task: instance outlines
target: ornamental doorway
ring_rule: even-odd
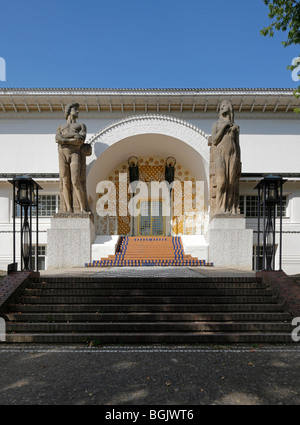
[[[163,200],[140,200],[140,213],[138,217],[138,236],[166,236],[166,218],[164,212],[164,204]]]
[[[95,212],[95,222],[97,226],[97,235],[101,236],[108,235],[155,237],[161,237],[181,235],[204,235],[208,224],[208,212],[207,201],[204,201],[204,207],[198,210],[196,203],[197,197],[201,196],[201,188],[196,187],[197,179],[187,166],[177,162],[175,169],[175,186],[171,193],[165,191],[162,186],[152,191],[151,184],[155,182],[159,185],[165,180],[165,163],[167,155],[163,157],[158,155],[137,156],[139,163],[139,180],[141,184],[142,191],[133,194],[129,189],[128,161],[124,160],[112,169],[102,181],[109,181],[112,187],[110,195],[110,204],[115,207],[115,216],[99,215]],[[102,196],[109,196],[100,192],[96,196],[95,206]],[[180,209],[175,209],[175,197],[182,204]],[[124,180],[120,180],[120,175],[127,173],[127,187]],[[131,202],[134,197],[135,213],[133,214]],[[136,209],[141,210],[140,215],[136,215]],[[191,199],[192,205],[184,200]],[[142,184],[147,185],[147,189]]]

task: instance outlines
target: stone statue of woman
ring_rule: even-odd
[[[232,105],[230,101],[225,100],[221,102],[219,113],[219,120],[213,124],[212,131],[212,135],[209,141],[209,145],[211,145],[210,158],[210,180],[211,218],[217,214],[239,214],[239,180],[241,173],[240,144],[239,143],[239,127],[234,122],[234,113]]]

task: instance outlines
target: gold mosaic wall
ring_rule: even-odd
[[[181,182],[182,207],[184,210],[184,197],[189,191],[187,186],[184,193],[184,181],[192,181],[191,195],[193,202],[193,211],[183,211],[183,216],[173,216],[172,224],[172,228],[174,235],[181,234],[202,234],[203,230],[204,222],[206,218],[206,205],[203,212],[195,209],[196,190],[200,191],[196,186],[195,178],[191,174],[182,164],[176,162],[175,169],[175,181]],[[115,183],[116,193],[116,205],[117,217],[101,217],[97,216],[98,220],[98,234],[111,234],[128,235],[130,232],[130,215],[124,216],[119,216],[119,173],[127,173],[127,189],[129,184],[128,162],[124,162],[117,167],[104,179]],[[146,157],[138,157],[139,163],[139,180],[148,183],[152,181],[156,181],[160,182],[165,180],[165,158],[153,156]],[[175,196],[180,196],[179,189],[176,185],[173,194],[173,202]],[[127,194],[127,202],[129,202],[131,195]],[[104,195],[97,195],[99,199]],[[109,202],[113,202],[112,197]]]

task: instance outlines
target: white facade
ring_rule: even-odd
[[[29,174],[43,189],[41,196],[49,195],[48,204],[57,202],[59,188],[57,145],[55,141],[56,128],[64,122],[64,107],[75,100],[81,105],[79,121],[86,124],[88,132],[86,141],[94,146],[92,156],[87,157],[87,184],[88,198],[92,211],[95,212],[97,198],[96,189],[98,183],[127,161],[130,156],[164,158],[172,155],[196,181],[204,181],[206,216],[209,209],[209,178],[208,174],[209,158],[208,138],[214,121],[218,119],[217,106],[225,98],[231,99],[235,110],[235,121],[241,128],[240,140],[242,161],[242,176],[240,184],[240,192],[246,209],[251,207],[251,196],[257,196],[257,191],[253,189],[264,174],[280,174],[288,180],[283,186],[283,193],[286,198],[286,211],[283,220],[283,270],[289,274],[300,273],[300,117],[292,111],[300,102],[292,94],[292,90],[93,90],[41,90],[3,89],[0,93],[0,142],[1,146],[0,169],[0,269],[5,270],[12,261],[12,222],[13,213],[12,186],[8,181],[16,174]],[[204,226],[197,236],[182,231],[184,245],[189,252],[205,256]],[[39,218],[39,242],[44,248],[45,263],[47,268],[47,230],[50,226],[51,216]],[[253,246],[256,242],[257,218],[246,215],[247,228],[254,230]],[[111,239],[112,247],[102,236],[104,251],[110,253],[114,249],[116,236]],[[101,243],[92,250],[99,256]],[[194,239],[203,240],[198,249]],[[101,242],[101,234],[96,239]]]

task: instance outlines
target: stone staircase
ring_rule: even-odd
[[[200,260],[184,253],[183,245],[180,237],[120,237],[119,243],[116,250],[116,254],[108,256],[108,258],[102,258],[86,264],[86,267],[129,266],[137,267],[140,266],[212,266],[212,263],[208,263],[204,260]]]
[[[134,344],[157,343],[268,343],[291,342],[291,315],[284,311],[283,305],[269,287],[254,278],[154,277],[103,277],[75,278],[33,278],[14,303],[9,305],[4,316],[7,321],[7,342],[16,343],[77,343],[112,344],[127,343]]]

